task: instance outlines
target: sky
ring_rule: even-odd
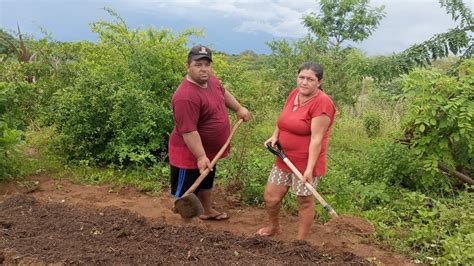
[[[213,49],[231,54],[237,54],[249,49],[259,54],[269,54],[271,51],[266,43],[270,41],[286,39],[292,41],[304,37],[308,32],[301,22],[302,15],[317,11],[318,5],[316,0],[149,0],[0,0],[0,27],[9,31],[15,30],[18,22],[23,33],[27,33],[37,38],[43,37],[42,29],[47,30],[56,41],[97,40],[97,35],[90,31],[90,23],[101,20],[110,21],[114,20],[101,8],[109,7],[118,12],[130,28],[146,28],[150,27],[171,29],[175,32],[191,28],[204,29],[204,37],[190,40],[190,44],[199,43],[206,45]],[[456,25],[437,0],[371,0],[371,6],[385,5],[386,16],[382,19],[378,28],[368,39],[353,45],[369,56],[378,55],[388,55],[400,52],[414,44],[427,40],[435,34],[445,32]],[[464,0],[465,4],[473,10],[474,0]]]

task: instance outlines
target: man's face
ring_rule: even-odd
[[[205,58],[194,61],[195,60],[191,61],[191,63],[186,65],[188,74],[190,78],[194,81],[199,84],[205,84],[208,80],[210,76],[211,72],[211,63],[209,59]]]

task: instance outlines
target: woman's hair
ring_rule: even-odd
[[[302,64],[301,64],[298,70],[298,74],[303,70],[309,70],[313,71],[318,79],[318,80],[322,80],[323,78],[323,69],[322,65],[312,62],[306,62]]]

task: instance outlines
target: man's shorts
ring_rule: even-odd
[[[199,169],[188,169],[180,168],[170,165],[171,173],[170,184],[171,182],[171,193],[174,197],[179,198],[190,188],[200,175]],[[215,176],[216,166],[214,166],[212,171],[208,174],[197,188],[196,187],[195,193],[202,189],[203,190],[207,190],[212,188]]]
[[[282,170],[274,165],[273,166],[268,179],[268,183],[277,185],[281,185],[291,187],[293,192],[298,196],[308,196],[313,194],[296,175],[291,172],[287,172]],[[315,176],[313,178],[313,182],[312,186],[316,189],[321,177]]]

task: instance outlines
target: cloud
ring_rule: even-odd
[[[99,8],[107,6],[115,10],[133,27],[154,26],[158,25],[176,30],[190,28],[203,28],[208,42],[214,43],[216,48],[238,54],[243,49],[254,49],[261,53],[268,53],[270,49],[264,45],[273,38],[297,39],[302,37],[308,32],[301,22],[302,15],[317,11],[318,5],[316,0],[176,0],[31,0],[0,0],[0,22],[6,29],[15,29],[18,20],[25,32],[37,32],[38,25],[44,26],[62,40],[96,39],[95,35],[89,32],[87,24],[93,21],[111,18]],[[352,44],[367,52],[368,55],[385,54],[402,51],[411,45],[427,40],[437,33],[445,32],[454,26],[452,19],[440,5],[438,1],[432,0],[370,0],[372,6],[385,5],[386,16],[372,35],[362,43]],[[56,14],[69,14],[58,23]],[[465,4],[474,0],[465,0]],[[28,9],[23,6],[33,7]]]
[[[436,1],[422,0],[413,1],[405,0],[390,1],[384,0],[374,0],[372,5],[377,6],[384,4],[387,17],[383,18],[377,30],[366,40],[357,46],[366,51],[368,55],[383,54],[390,54],[394,52],[400,52],[415,44],[418,44],[429,39],[436,34],[446,32],[455,25],[451,18],[441,6]]]
[[[304,36],[307,31],[301,23],[301,19],[304,13],[316,11],[317,5],[316,0],[285,1],[287,0],[229,0],[225,1],[205,0],[180,0],[174,1],[152,0],[138,0],[131,2],[123,0],[136,7],[138,6],[149,12],[165,13],[189,19],[207,16],[216,17],[216,23],[220,16],[233,21],[236,25],[233,30],[238,32],[258,34],[259,33],[266,33],[276,37],[289,38],[298,38]]]

